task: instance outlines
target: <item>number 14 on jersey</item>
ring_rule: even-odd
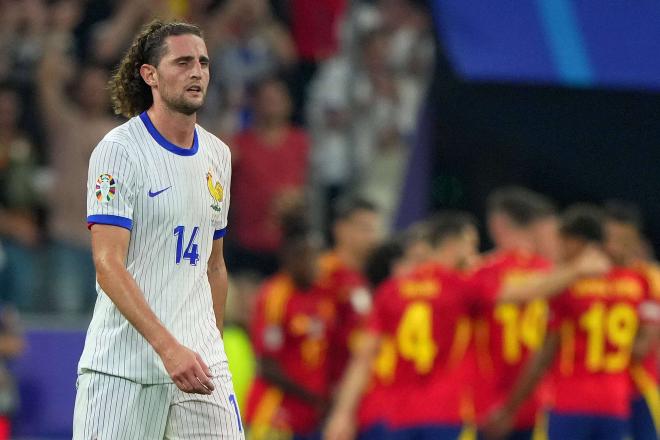
[[[175,235],[177,240],[176,249],[176,256],[175,261],[178,266],[182,260],[188,260],[190,265],[196,266],[199,258],[198,244],[195,242],[200,228],[197,226],[193,227],[192,231],[186,245],[185,250],[183,246],[185,239],[185,226],[179,225],[174,230],[174,237]]]

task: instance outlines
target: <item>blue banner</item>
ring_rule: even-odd
[[[660,90],[660,2],[648,0],[631,1],[623,0],[539,0],[502,2],[489,0],[432,0],[432,11],[442,44],[456,72],[467,80],[571,85],[569,86]]]

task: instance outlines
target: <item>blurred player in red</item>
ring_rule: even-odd
[[[649,282],[651,297],[660,300],[660,269],[645,256],[643,251],[642,218],[641,214],[636,206],[620,201],[611,201],[605,204],[606,219],[605,224],[605,248],[616,265],[633,269],[640,272]],[[631,378],[636,386],[631,402],[631,411],[630,428],[633,440],[656,440],[660,435],[660,399],[658,365],[660,358],[660,346],[657,328],[655,332],[646,332],[642,341],[643,345],[648,345],[648,354],[641,364],[631,365]]]
[[[346,440],[355,438],[359,406],[373,372],[374,380],[370,393],[379,397],[372,400],[371,415],[362,411],[361,417],[374,422],[359,433],[359,439],[458,439],[463,428],[463,418],[461,412],[462,386],[460,364],[469,338],[460,324],[469,311],[469,299],[465,295],[466,283],[457,269],[477,253],[477,233],[471,215],[460,213],[445,213],[432,222],[431,241],[434,248],[432,261],[413,270],[407,275],[391,278],[383,283],[376,293],[374,308],[367,323],[367,332],[344,377],[325,432],[326,440]]]
[[[538,349],[543,341],[547,319],[547,306],[545,299],[560,292],[583,273],[591,270],[590,266],[603,260],[586,255],[576,267],[561,267],[551,270],[551,262],[539,254],[542,249],[555,248],[547,244],[548,237],[539,238],[540,233],[547,234],[555,216],[554,206],[544,196],[523,188],[511,187],[497,190],[489,196],[487,209],[489,233],[495,245],[495,251],[485,258],[480,268],[472,275],[470,280],[475,302],[474,319],[473,350],[470,354],[476,362],[474,401],[478,424],[486,424],[489,418],[506,399],[523,366],[533,351]],[[530,439],[541,407],[541,395],[535,395],[523,404],[515,418],[514,429],[510,434],[509,439]]]
[[[656,309],[659,305],[648,302],[648,282],[638,272],[625,268],[613,267],[602,275],[580,279],[552,300],[548,335],[543,347],[526,367],[498,415],[497,429],[492,430],[493,437],[501,436],[510,428],[514,414],[549,366],[553,363],[552,375],[555,394],[548,424],[548,436],[550,440],[624,440],[628,434],[629,400],[632,388],[628,375],[632,352],[638,352],[634,346],[652,313],[647,314],[643,311]],[[600,248],[604,238],[602,213],[598,208],[587,205],[579,205],[567,210],[563,217],[561,228],[563,261],[568,264],[581,258],[587,248]]]
[[[330,361],[330,376],[332,384],[338,381],[343,373],[349,358],[351,349],[358,336],[356,331],[371,308],[371,298],[363,272],[367,258],[381,238],[381,217],[375,205],[365,199],[343,199],[336,206],[333,229],[334,247],[322,256],[320,261],[321,273],[321,285],[335,296],[337,315],[337,327],[331,343],[332,357]]]
[[[250,391],[247,406],[247,421],[249,428],[249,438],[256,440],[285,439],[306,439],[317,438],[321,418],[327,403],[329,391],[328,370],[328,347],[335,320],[335,309],[333,299],[326,290],[315,284],[318,276],[318,256],[317,247],[306,230],[286,235],[282,251],[282,270],[266,281],[260,292],[252,328],[253,343],[260,362],[259,373]]]

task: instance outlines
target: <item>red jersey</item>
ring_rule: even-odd
[[[660,347],[657,343],[651,349],[641,365],[633,365],[631,368],[631,377],[635,385],[636,397],[640,394],[644,395],[648,399],[660,401],[659,386],[659,370],[658,359],[660,359]],[[660,325],[660,267],[654,264],[646,263],[642,263],[633,268],[645,277],[649,285],[649,296],[640,309],[640,318],[645,321]]]
[[[289,277],[283,274],[279,274],[266,281],[259,295],[254,320],[252,326],[252,338],[255,351],[259,356],[274,359],[287,377],[306,389],[320,396],[328,395],[327,355],[328,340],[334,326],[335,314],[333,301],[322,288],[314,287],[306,292],[297,291]],[[247,406],[247,422],[255,427],[270,427],[281,431],[299,434],[308,434],[318,428],[321,415],[307,402],[297,397],[285,393],[262,377],[257,376],[250,391]]]
[[[379,407],[371,398],[369,411],[361,410],[361,422],[379,417],[396,429],[427,424],[463,424],[463,381],[455,380],[460,376],[459,365],[470,337],[460,327],[469,311],[469,301],[466,295],[466,284],[460,274],[435,265],[424,265],[405,277],[387,281],[376,294],[374,308],[367,326],[368,330],[381,336],[383,340],[381,354],[376,363],[377,382],[372,392],[382,397]],[[429,402],[442,402],[435,405]]]
[[[360,328],[364,325],[364,320],[371,309],[372,303],[371,295],[366,287],[366,281],[360,272],[345,265],[334,252],[328,252],[321,257],[320,261],[321,275],[319,284],[330,293],[334,299],[337,319],[337,324],[331,342],[333,353],[330,363],[330,378],[332,384],[340,380],[347,365],[356,342]]]
[[[309,141],[304,131],[290,127],[280,141],[274,144],[266,144],[256,131],[248,130],[238,135],[231,143],[234,158],[232,188],[232,211],[234,230],[233,234],[240,245],[253,251],[276,252],[279,248],[281,240],[281,233],[279,225],[277,196],[288,190],[301,190],[304,186],[308,175]]]
[[[505,400],[519,376],[530,355],[542,345],[547,321],[547,305],[545,301],[537,300],[526,304],[498,303],[498,296],[503,288],[509,283],[513,284],[525,281],[532,277],[549,270],[551,264],[540,256],[518,251],[496,252],[486,259],[482,265],[470,278],[471,291],[475,304],[475,324],[473,344],[477,366],[478,377],[474,381],[479,389],[474,391],[474,402],[478,417],[482,418]],[[520,409],[516,417],[515,429],[529,429],[534,426],[537,413],[540,406],[539,396],[533,395]]]
[[[631,396],[631,385],[628,374],[631,352],[639,325],[639,307],[648,295],[648,282],[636,272],[628,269],[614,268],[606,276],[580,280],[551,301],[550,331],[558,332],[560,339],[560,350],[553,368],[553,375],[555,391],[554,408],[557,412],[589,414],[608,416],[627,417],[629,413],[629,400]]]

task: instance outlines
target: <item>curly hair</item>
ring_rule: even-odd
[[[148,109],[153,103],[153,96],[150,86],[146,84],[140,74],[140,69],[143,64],[149,64],[157,67],[165,52],[166,48],[165,41],[167,37],[190,34],[204,38],[201,29],[196,25],[180,22],[166,22],[159,20],[154,20],[144,26],[131,45],[109,82],[109,86],[113,108],[115,113],[129,118],[137,115]]]

